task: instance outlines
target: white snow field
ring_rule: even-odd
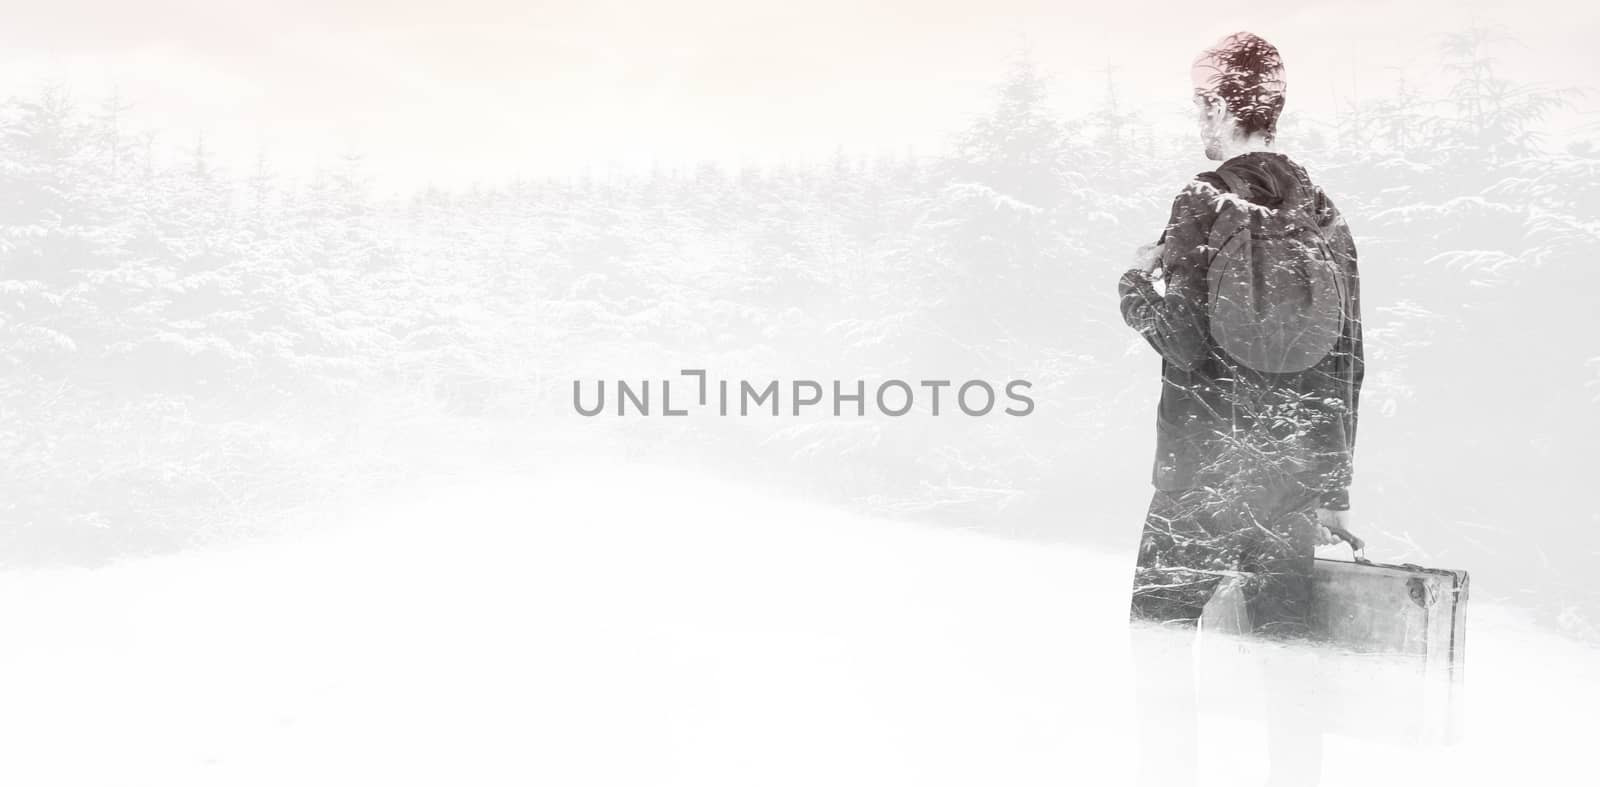
[[[530,477],[497,475],[421,488],[345,510],[270,542],[211,548],[92,570],[41,570],[0,575],[0,720],[0,783],[8,785],[730,785],[1118,785],[1132,781],[1135,756],[1126,624],[1127,557],[998,540],[962,531],[874,520],[659,467],[583,465]],[[1513,612],[1477,602],[1470,612],[1470,715],[1464,744],[1419,750],[1329,736],[1324,785],[1565,783],[1592,767],[1600,686],[1595,651],[1521,623]],[[1204,731],[1200,784],[1250,785],[1265,778],[1259,728],[1218,721]]]

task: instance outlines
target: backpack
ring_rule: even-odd
[[[1225,199],[1209,235],[1209,247],[1216,250],[1208,270],[1207,312],[1213,339],[1222,350],[1245,367],[1266,373],[1295,373],[1311,368],[1330,354],[1343,332],[1348,275],[1302,195],[1300,183],[1277,209],[1251,204],[1252,187],[1236,174],[1221,168],[1214,173],[1238,199]]]

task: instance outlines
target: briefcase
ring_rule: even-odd
[[[1427,568],[1413,564],[1381,564],[1368,561],[1358,552],[1355,561],[1316,559],[1313,577],[1311,616],[1314,631],[1331,649],[1327,673],[1339,690],[1329,703],[1329,730],[1367,738],[1382,737],[1420,743],[1453,743],[1463,735],[1466,628],[1469,577],[1466,571]]]
[[[1461,740],[1464,730],[1465,622],[1469,582],[1468,572],[1370,562],[1357,548],[1354,560],[1315,559],[1310,614],[1314,635],[1320,644],[1314,681],[1315,703],[1326,732],[1403,743],[1452,743]],[[1202,647],[1198,653],[1202,708],[1242,710],[1264,698],[1259,679],[1238,655],[1251,648],[1259,658],[1263,646],[1231,635],[1248,632],[1240,594],[1223,587],[1207,605],[1201,619]]]

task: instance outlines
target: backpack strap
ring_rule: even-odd
[[[1224,168],[1220,168],[1213,173],[1226,184],[1226,190],[1235,194],[1246,201],[1250,199],[1252,192],[1249,184],[1235,173]]]
[[[1194,179],[1205,183],[1218,191],[1226,191],[1228,187],[1225,181],[1220,178],[1215,171],[1208,170],[1196,174]]]

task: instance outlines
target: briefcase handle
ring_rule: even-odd
[[[1365,555],[1365,541],[1342,526],[1334,525],[1329,527],[1330,532],[1351,546],[1354,561],[1363,564],[1370,564],[1371,562]]]

